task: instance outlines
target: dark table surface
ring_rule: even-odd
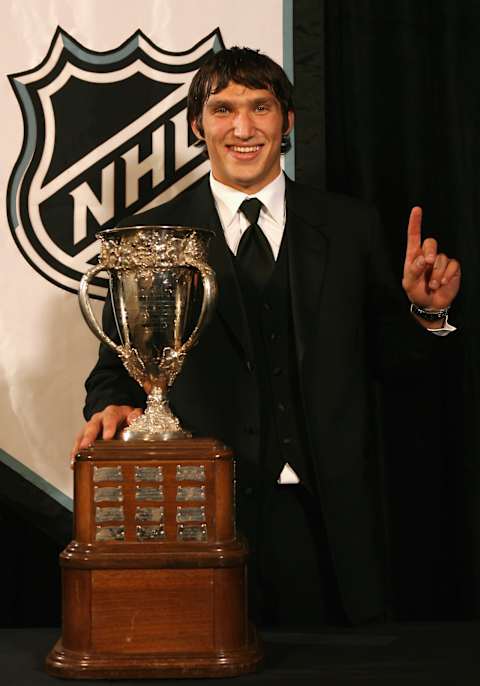
[[[480,622],[445,622],[441,623],[408,623],[372,625],[356,629],[333,630],[325,633],[263,633],[265,660],[262,670],[256,674],[237,677],[233,679],[173,680],[122,680],[119,684],[151,684],[155,683],[206,686],[210,684],[240,686],[247,683],[254,686],[268,683],[330,686],[351,685],[400,686],[404,684],[426,684],[463,686],[473,684],[480,686]],[[0,686],[45,686],[55,684],[111,684],[111,680],[95,681],[75,681],[51,678],[45,673],[43,665],[46,656],[59,636],[60,630],[55,628],[0,629]]]

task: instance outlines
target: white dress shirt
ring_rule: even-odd
[[[285,178],[283,172],[281,172],[273,181],[258,192],[251,196],[225,185],[218,181],[210,173],[210,184],[216,207],[224,232],[226,242],[232,253],[236,255],[239,243],[243,234],[249,226],[249,222],[243,213],[239,211],[239,207],[246,198],[254,197],[262,202],[258,223],[270,244],[275,261],[278,256],[285,226],[286,218],[285,193]],[[280,484],[296,484],[301,481],[289,464],[285,463],[276,482]]]
[[[277,259],[284,231],[286,219],[285,194],[285,178],[282,171],[274,180],[258,192],[252,195],[248,195],[241,191],[234,189],[219,182],[210,173],[210,184],[216,207],[224,232],[226,241],[232,253],[236,254],[241,237],[250,224],[244,214],[238,210],[244,199],[254,197],[262,202],[262,208],[259,216],[258,223],[270,244],[275,260]]]

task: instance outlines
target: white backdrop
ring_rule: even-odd
[[[84,397],[83,383],[96,358],[98,343],[81,319],[76,295],[49,282],[26,261],[12,238],[6,214],[7,184],[21,150],[24,134],[20,106],[7,76],[36,68],[45,57],[58,25],[84,47],[99,52],[114,50],[139,29],[159,48],[174,52],[187,51],[219,26],[225,46],[237,45],[258,48],[280,63],[284,63],[284,3],[280,0],[245,0],[238,2],[217,0],[49,0],[3,0],[0,7],[0,19],[3,28],[0,46],[2,121],[1,133],[2,161],[0,176],[2,198],[0,270],[0,458],[68,505],[71,494],[71,474],[68,464],[68,455],[73,439],[83,422],[81,413]],[[96,311],[100,313],[100,304],[96,302]]]

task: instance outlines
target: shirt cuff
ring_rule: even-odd
[[[300,481],[299,477],[287,462],[284,466],[277,480],[277,484],[282,485],[298,484]]]
[[[439,337],[443,337],[449,335],[451,332],[456,331],[456,327],[455,327],[448,322],[448,314],[445,318],[445,322],[443,327],[439,329],[426,329],[430,332],[435,335]]]

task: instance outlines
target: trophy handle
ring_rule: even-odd
[[[213,311],[217,295],[217,285],[214,271],[208,265],[201,261],[194,258],[188,257],[183,264],[196,268],[200,273],[203,285],[203,299],[199,318],[197,324],[188,340],[181,347],[179,354],[185,354],[196,344],[201,332],[211,318]]]
[[[86,322],[93,334],[123,358],[124,348],[118,345],[111,339],[107,336],[97,321],[90,303],[90,299],[88,293],[88,288],[91,281],[98,273],[105,270],[105,266],[100,263],[86,272],[80,281],[79,292],[79,302],[81,311]]]

